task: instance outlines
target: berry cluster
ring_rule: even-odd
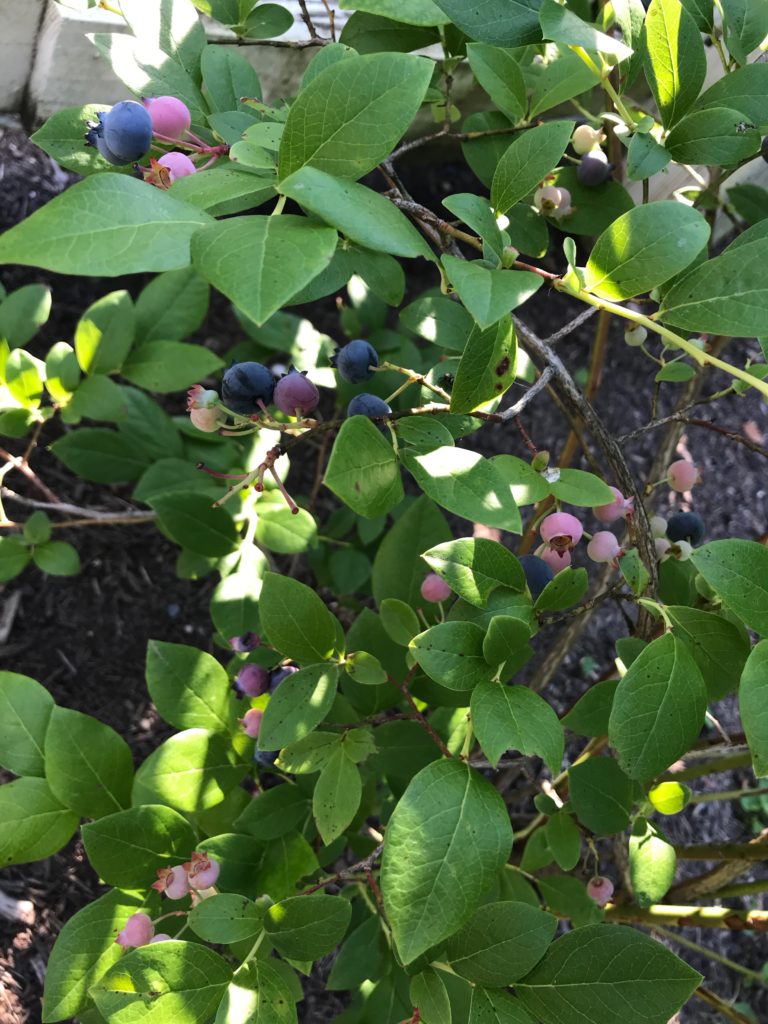
[[[578,182],[585,187],[596,187],[606,182],[612,173],[613,168],[604,152],[600,147],[606,138],[605,134],[592,128],[586,124],[582,124],[574,130],[571,141],[574,151],[581,157],[576,174]]]

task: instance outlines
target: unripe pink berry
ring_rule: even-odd
[[[567,551],[578,543],[583,534],[583,527],[579,520],[574,516],[568,513],[559,512],[546,516],[541,523],[539,529],[542,539],[551,547],[560,552]]]
[[[148,944],[154,935],[154,927],[151,919],[146,913],[135,913],[129,917],[116,939],[116,943],[125,948],[139,947]]]
[[[603,876],[594,876],[587,885],[587,893],[596,904],[601,907],[605,906],[610,900],[614,892],[614,886],[610,879]]]
[[[188,875],[190,885],[193,889],[200,890],[207,889],[216,884],[220,871],[220,865],[218,861],[211,859],[207,853],[194,851],[190,862],[184,865]]]
[[[166,933],[158,933],[150,940],[150,944],[167,941],[171,941],[172,937]]]
[[[605,135],[600,130],[596,130],[586,124],[579,126],[574,130],[571,141],[574,151],[581,156],[601,144],[605,139]]]
[[[215,432],[219,429],[220,421],[220,414],[217,408],[203,409],[194,408],[190,410],[190,419],[194,426],[199,430],[210,433]]]
[[[421,595],[425,601],[435,603],[445,601],[451,596],[453,592],[447,583],[437,573],[429,573],[422,582],[421,589]]]
[[[152,884],[152,888],[161,893],[165,893],[170,899],[181,899],[189,893],[189,882],[186,871],[182,865],[178,865],[172,868],[162,868],[157,870],[158,880]]]
[[[682,493],[689,491],[694,485],[700,481],[700,475],[696,466],[683,458],[671,464],[668,469],[666,475],[666,479],[669,485],[674,491]]]
[[[235,687],[242,693],[252,697],[260,696],[268,690],[270,678],[270,673],[264,666],[250,663],[242,667],[235,679]]]
[[[172,96],[163,96],[154,98],[145,98],[143,102],[150,115],[153,133],[172,139],[181,139],[190,127],[191,121],[190,111],[182,101]]]
[[[243,729],[247,736],[254,739],[258,738],[263,712],[262,710],[253,708],[248,710],[240,721]]]
[[[187,155],[177,152],[171,152],[161,156],[157,162],[168,170],[171,184],[179,178],[196,173],[197,169],[195,165]]]
[[[615,487],[611,486],[610,489],[615,496],[615,501],[599,506],[593,508],[593,515],[602,523],[611,523],[621,518],[628,518],[633,514],[634,497],[625,498],[620,490]]]
[[[537,553],[541,558],[552,570],[556,575],[563,570],[570,566],[572,559],[570,551],[559,551],[552,547],[547,546],[543,546]]]
[[[618,557],[621,552],[621,547],[615,535],[609,531],[599,531],[594,534],[587,547],[587,554],[590,559],[598,563],[607,563],[612,562]]]

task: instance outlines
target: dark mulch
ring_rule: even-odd
[[[176,548],[149,525],[71,531],[83,561],[83,573],[75,580],[44,578],[33,569],[0,589],[0,625],[6,625],[0,652],[0,666],[38,678],[61,704],[93,714],[126,737],[139,761],[165,736],[165,729],[148,700],[143,678],[146,641],[152,637],[211,648],[208,602],[214,582],[178,580],[174,570]],[[47,954],[63,922],[102,891],[76,840],[52,859],[0,872],[0,889],[13,898],[32,900],[37,920],[30,926],[0,919],[0,1017],[4,1024],[30,1024],[40,1019],[40,998]],[[696,507],[705,514],[710,539],[735,535],[757,539],[767,530],[765,471],[759,456],[701,429],[685,439],[698,465],[704,469],[704,482],[696,491]],[[11,226],[62,189],[68,179],[16,129],[0,124],[0,228]],[[644,361],[622,343],[619,328],[613,327],[598,407],[617,434],[647,422],[649,410]],[[54,340],[70,337],[78,316],[93,299],[118,286],[136,292],[144,280],[76,279],[25,268],[3,268],[0,279],[9,290],[32,281],[46,281],[54,291],[53,316],[37,342],[43,352]],[[591,659],[599,674],[612,666],[614,638],[626,631],[618,612],[607,606],[593,620],[552,681],[547,695],[560,712],[585,690],[591,678],[582,659]],[[747,839],[750,827],[734,805],[718,802],[699,805],[667,823],[677,842]],[[33,458],[42,478],[65,500],[115,510],[127,505],[127,489],[96,487],[71,477],[42,447]],[[435,210],[444,194],[477,188],[462,165],[447,164],[434,168],[412,167],[409,184]],[[758,971],[766,958],[762,939],[751,934],[688,932],[684,934]],[[525,413],[525,425],[538,447],[558,452],[568,431],[550,403],[540,400]],[[544,288],[526,308],[526,320],[544,336],[575,315],[571,302]],[[768,432],[763,405],[753,396],[728,400],[716,408],[717,424],[738,432],[751,420],[757,433]],[[681,951],[707,974],[712,988],[727,999],[743,999],[768,1014],[764,993],[743,995],[740,976]],[[333,1019],[344,1005],[336,994],[324,993],[319,971],[306,981],[302,1020],[316,1024]],[[216,299],[199,338],[227,347],[241,334],[225,302]],[[483,430],[469,442],[488,455],[504,451],[525,456],[522,440],[513,427]],[[574,371],[585,370],[594,325],[588,324],[561,345],[563,356]],[[641,475],[654,454],[656,439],[649,434],[628,449],[633,468]],[[336,329],[334,302],[329,298],[307,310],[307,315],[332,335]],[[719,1020],[694,1000],[681,1015],[686,1024]],[[732,701],[717,709],[724,728],[737,733],[740,727]],[[297,490],[306,489],[315,468],[296,459]],[[731,774],[708,781],[722,789],[744,785],[747,774]],[[435,281],[416,277],[409,282],[414,294]],[[757,349],[746,342],[734,347],[733,357]],[[670,495],[662,489],[657,510],[667,511]],[[31,494],[17,473],[11,483],[21,493]],[[760,896],[751,905],[764,906]]]

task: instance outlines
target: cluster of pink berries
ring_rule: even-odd
[[[577,518],[569,513],[558,512],[549,515],[542,520],[539,529],[543,543],[537,553],[556,574],[569,566],[572,560],[571,551],[580,541],[584,533],[583,526]],[[587,553],[591,560],[598,563],[615,563],[623,552],[615,535],[607,529],[594,533],[588,544]],[[633,513],[634,499],[625,497],[617,488],[611,487],[615,501],[593,508],[593,513],[600,523],[609,524],[621,519],[630,519]]]
[[[152,122],[153,135],[159,140],[170,143],[183,144],[192,137],[190,133],[191,119],[190,111],[182,101],[172,95],[142,100]],[[190,157],[183,152],[172,151],[162,155],[159,159],[150,158],[150,169],[143,172],[145,180],[165,190],[178,179],[195,173],[198,169]],[[206,146],[201,140],[194,138],[197,143]]]
[[[206,853],[194,851],[188,863],[169,868],[157,869],[158,880],[151,887],[157,891],[164,894],[171,900],[180,900],[189,895],[194,906],[215,885],[220,873],[220,864]],[[130,916],[115,940],[117,944],[125,948],[133,948],[172,939],[168,933],[155,933],[155,922],[145,913],[139,912]]]

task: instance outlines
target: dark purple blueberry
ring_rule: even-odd
[[[331,360],[342,378],[349,383],[358,384],[370,379],[375,371],[370,368],[379,366],[379,359],[376,350],[365,340],[357,339],[340,348]]]
[[[391,407],[382,399],[377,396],[367,393],[361,393],[353,398],[350,402],[347,411],[348,418],[357,415],[362,415],[371,418],[376,418],[388,415],[392,412]]]
[[[260,411],[259,401],[266,405],[271,402],[275,387],[275,380],[268,368],[260,363],[251,361],[233,364],[225,373],[222,382],[222,400],[226,408],[239,415],[248,416]]]
[[[274,671],[271,676],[269,687],[271,693],[275,691],[282,682],[291,675],[299,671],[297,667],[292,665],[288,665],[280,668]]]
[[[523,569],[528,587],[534,600],[538,598],[548,583],[554,579],[554,573],[550,566],[539,557],[529,554],[518,557]]]
[[[249,653],[255,649],[260,643],[260,637],[253,632],[249,631],[241,635],[230,638],[229,642],[232,650],[238,653]]]
[[[152,135],[152,123],[149,113],[143,105],[135,101],[120,101],[110,111],[98,113],[98,123],[89,122],[89,130],[85,136],[88,143],[96,147],[102,156],[109,162],[116,165],[130,164],[142,158],[149,151]]]
[[[270,675],[269,670],[262,666],[254,663],[249,663],[242,667],[235,678],[234,683],[236,690],[245,695],[253,697],[266,693],[270,682]]]
[[[273,402],[278,409],[288,415],[305,415],[315,410],[319,402],[319,393],[316,387],[307,377],[305,372],[291,370],[288,374],[280,379],[275,386],[273,397]]]
[[[602,150],[593,150],[582,157],[576,172],[577,179],[580,184],[587,187],[596,187],[606,182],[611,175],[612,167]]]
[[[667,524],[667,538],[674,543],[681,541],[686,541],[695,546],[701,543],[704,538],[705,528],[702,518],[694,512],[679,512],[672,515]]]

